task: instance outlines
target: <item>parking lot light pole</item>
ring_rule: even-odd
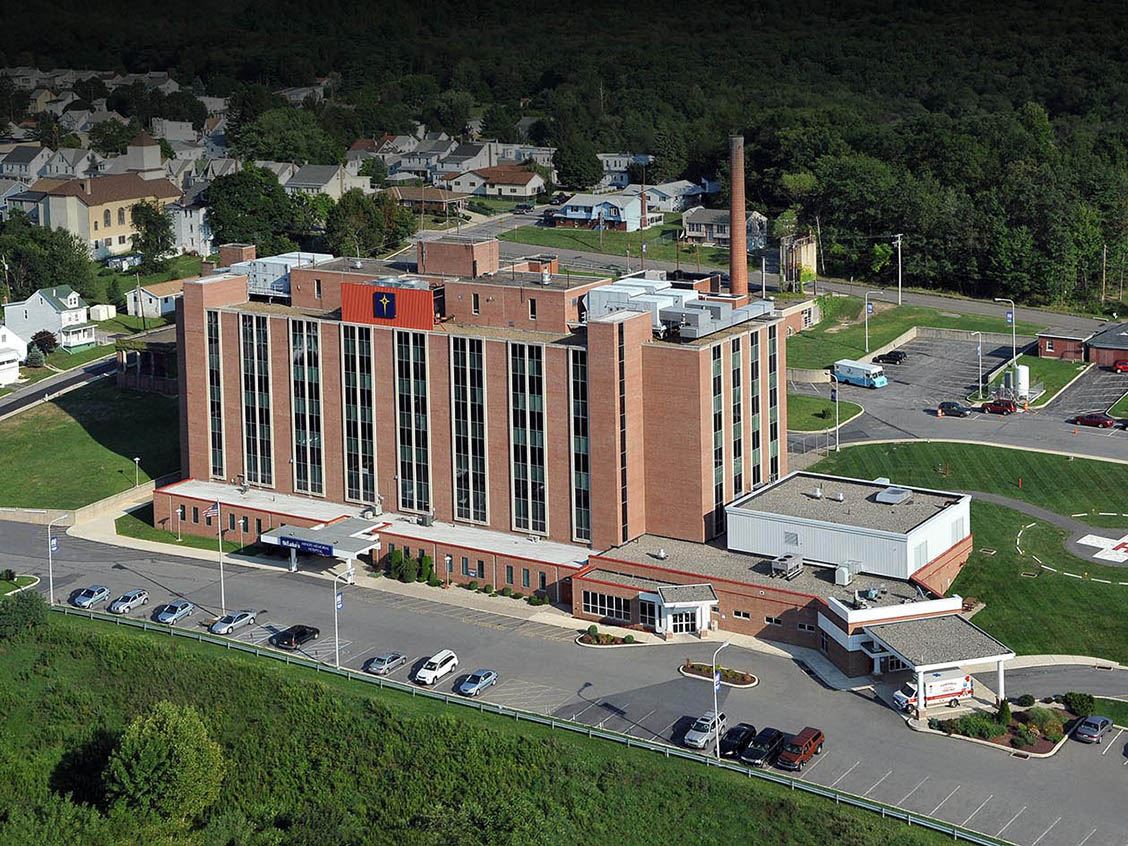
[[[135,467],[135,487],[139,486],[139,467],[140,457],[134,457]]]
[[[339,605],[337,599],[337,583],[338,579],[350,580],[353,574],[351,560],[345,572],[335,575],[333,581],[334,634],[335,658],[335,667],[340,670],[340,657],[339,634],[338,617]]]
[[[1016,364],[1017,355],[1016,346],[1016,319],[1017,319],[1015,303],[1013,299],[996,297],[993,301],[998,302],[1004,302],[1010,305],[1011,310],[1010,314],[1011,318],[1012,336],[1012,354],[1011,365]]]
[[[49,604],[53,606],[55,603],[53,583],[53,548],[54,540],[52,534],[52,528],[54,524],[64,519],[67,515],[63,514],[48,522],[48,559],[49,581]]]
[[[712,663],[713,669],[713,692],[714,706],[713,710],[715,726],[715,755],[717,760],[720,761],[720,753],[719,749],[720,737],[720,725],[718,699],[717,694],[719,686],[719,682],[717,678],[717,658],[720,651],[731,644],[726,640],[715,650]]]
[[[865,326],[865,349],[868,354],[870,350],[870,347],[868,325],[868,320],[870,308],[869,302],[869,298],[871,295],[876,296],[882,295],[885,291],[867,291],[864,298]]]
[[[977,337],[978,372],[977,395],[981,401],[983,398],[982,365],[982,333],[979,331],[974,331],[971,334]]]
[[[835,406],[835,411],[836,425],[835,430],[836,452],[840,452],[840,438],[839,434],[840,420],[839,412],[840,390],[840,382],[835,374],[831,372],[830,376],[834,384],[833,395]]]

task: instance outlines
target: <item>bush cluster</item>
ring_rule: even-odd
[[[1016,699],[1016,703],[1021,707],[1026,707],[1028,708],[1034,705],[1036,700],[1034,696],[1030,694],[1023,694]]]
[[[1078,717],[1084,718],[1090,716],[1094,713],[1095,703],[1093,695],[1087,693],[1071,691],[1064,694],[1062,701],[1067,708]]]
[[[35,591],[27,590],[0,599],[0,640],[6,640],[28,632],[43,624],[47,615],[47,606],[42,596]]]

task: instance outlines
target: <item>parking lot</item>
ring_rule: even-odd
[[[976,342],[923,338],[916,338],[899,348],[908,355],[904,365],[884,366],[889,385],[883,390],[904,398],[917,397],[926,405],[934,407],[941,400],[963,400],[977,389],[979,371],[979,359]],[[1010,359],[1012,348],[1008,345],[993,346],[984,344],[982,367],[985,380],[990,372]]]
[[[1106,368],[1091,367],[1080,378],[1066,389],[1047,407],[1047,411],[1063,415],[1069,415],[1094,411],[1105,411],[1128,391],[1128,373],[1118,373]]]

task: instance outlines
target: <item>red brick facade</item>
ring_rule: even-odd
[[[970,533],[967,537],[930,562],[913,575],[912,579],[937,596],[945,596],[959,572],[966,565],[973,548],[973,537]]]
[[[1084,341],[1076,338],[1038,336],[1038,356],[1044,358],[1054,358],[1066,360],[1081,361],[1085,360]]]

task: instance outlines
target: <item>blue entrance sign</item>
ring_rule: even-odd
[[[837,389],[832,388],[830,394],[830,399],[832,402],[837,401]]]
[[[1006,312],[1006,325],[1012,325],[1014,321],[1014,313],[1011,309]]]
[[[343,594],[340,592],[336,592],[336,606],[337,610],[343,609]]]
[[[721,686],[721,673],[718,669],[714,674],[714,687],[716,691],[719,691]]]
[[[50,548],[53,553],[58,551],[58,540],[57,536],[52,536],[50,540]]]
[[[334,556],[334,551],[332,545],[328,544],[296,538],[288,537],[280,537],[279,542],[282,547],[291,548],[303,553],[325,556]]]
[[[867,315],[874,315],[874,304],[869,302],[866,303],[867,309]]]

